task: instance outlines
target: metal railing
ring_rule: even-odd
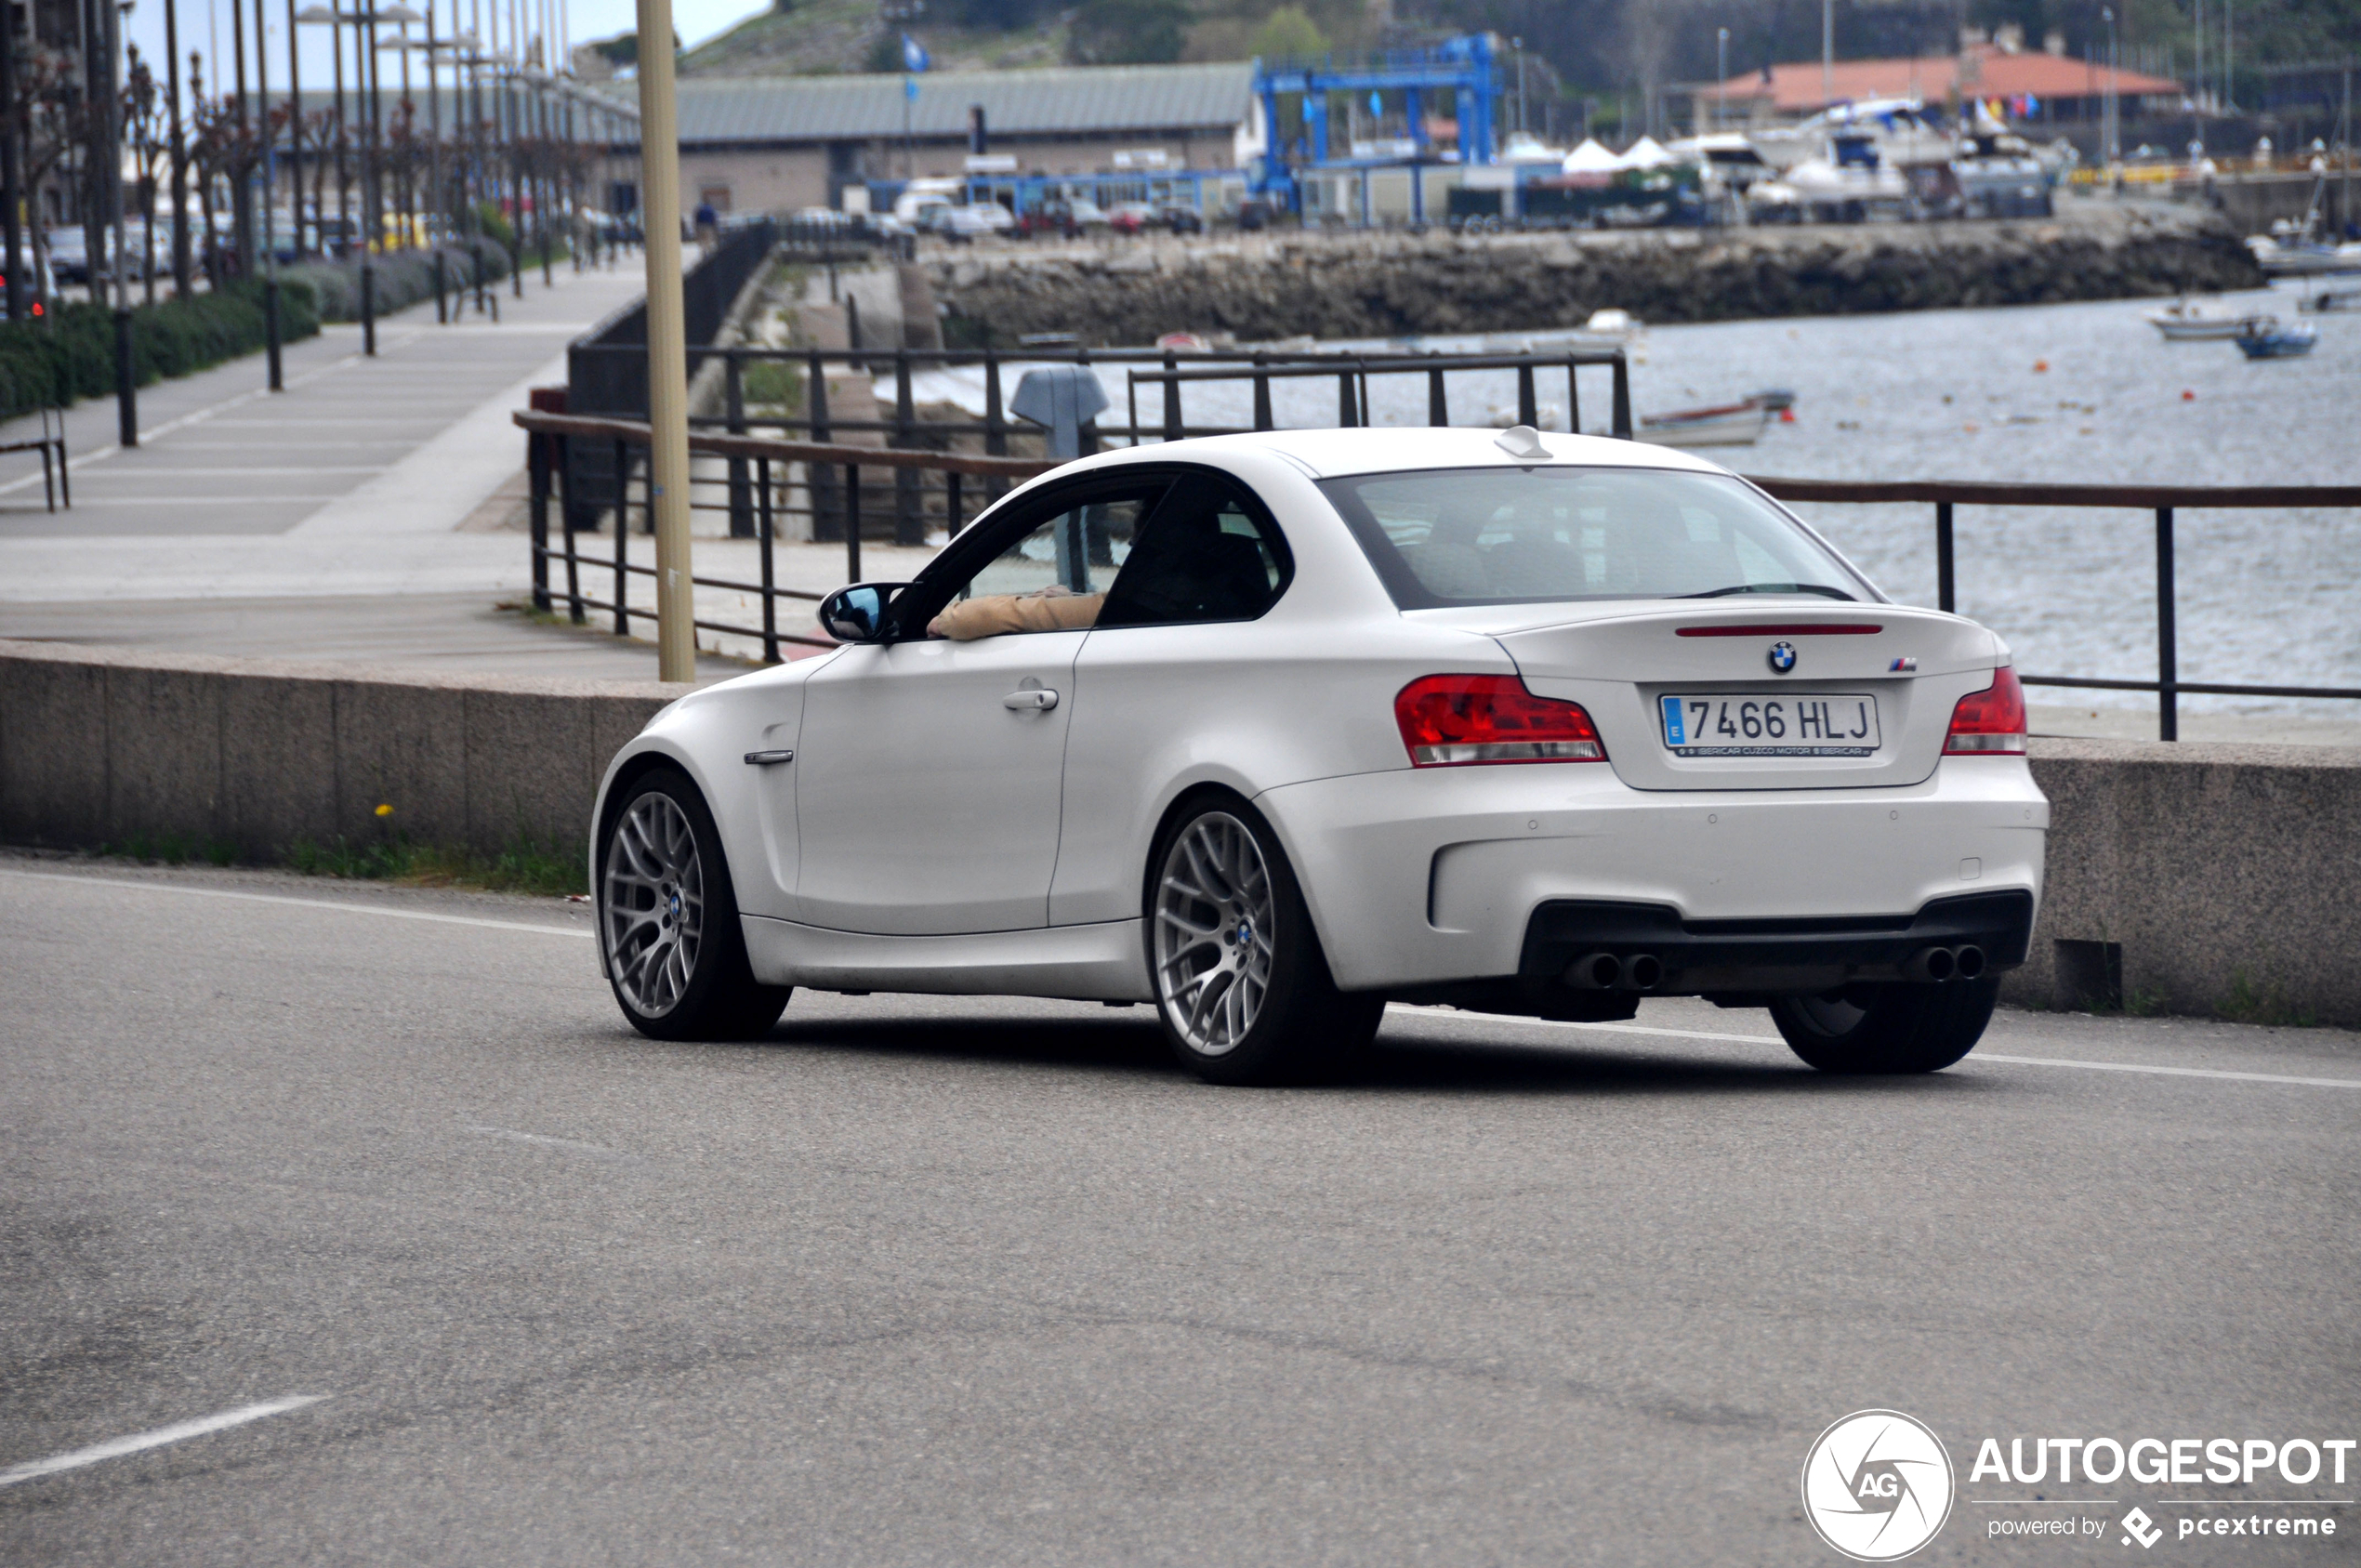
[[[2176,513],[2194,508],[2361,507],[2361,486],[2160,486],[1936,481],[1850,481],[1763,478],[1751,481],[1780,501],[1857,503],[1931,503],[1934,507],[1938,608],[1949,613],[1956,610],[1955,507],[1964,505],[2120,509],[2153,512],[2157,616],[2156,679],[2139,680],[2020,674],[2023,685],[2154,692],[2159,699],[2159,739],[2178,740],[2178,697],[2183,694],[2361,700],[2361,689],[2184,681],[2179,676],[2176,570]]]
[[[833,648],[834,640],[780,631],[778,600],[815,603],[825,595],[777,585],[774,528],[781,517],[801,512],[819,523],[834,512],[845,551],[845,582],[860,581],[865,468],[893,471],[895,505],[916,495],[922,521],[941,520],[944,536],[953,536],[1010,485],[1060,465],[1005,455],[1009,426],[938,425],[928,428],[983,438],[988,449],[981,455],[704,430],[691,432],[691,454],[724,458],[732,466],[726,486],[727,501],[692,504],[709,511],[750,507],[760,580],[694,576],[697,585],[761,596],[760,626],[697,620],[699,628],[758,639],[765,661],[776,662],[781,644]],[[2361,688],[2189,681],[2179,677],[2176,573],[2177,513],[2195,508],[2361,507],[2361,486],[2148,486],[1932,481],[1849,481],[1763,477],[1750,481],[1781,502],[1932,504],[1938,608],[1957,611],[1956,507],[1966,505],[2141,510],[2154,514],[2157,678],[2144,680],[2028,674],[2019,677],[2026,686],[2152,692],[2159,701],[2159,739],[2176,741],[2181,694],[2361,701]],[[637,421],[520,411],[513,417],[528,438],[534,605],[547,613],[562,600],[574,625],[586,624],[588,612],[613,614],[615,635],[627,637],[633,616],[627,589],[629,576],[654,577],[654,566],[629,560],[630,511],[650,517],[644,480],[632,496],[630,449],[648,444],[647,426]],[[575,481],[591,467],[568,457],[589,446],[605,449],[604,471],[624,479],[593,494],[562,496],[567,518],[614,516],[612,556],[585,556],[570,525],[552,543],[551,514],[561,476]],[[1341,376],[1339,409],[1366,410],[1365,393],[1337,365],[1265,364],[1225,374],[1260,378],[1256,428],[1267,428],[1267,380],[1299,375]],[[792,465],[801,465],[811,505],[798,509],[784,501]],[[1215,433],[1180,424],[1168,402],[1159,438]],[[1168,389],[1180,378],[1217,379],[1226,373],[1155,372],[1154,383]],[[612,573],[611,598],[584,590],[586,570]],[[1133,422],[1101,433],[1141,439],[1146,428]],[[1520,386],[1523,413],[1532,414],[1534,389],[1528,376]],[[1369,374],[1392,374],[1399,362],[1372,360]],[[928,530],[907,540],[897,521],[896,541],[924,545]],[[1618,376],[1617,401],[1628,425],[1628,397]],[[563,590],[551,586],[552,567],[564,570]],[[941,481],[931,492],[922,486],[930,474]]]
[[[628,637],[633,618],[649,616],[629,604],[629,577],[654,578],[656,567],[630,560],[630,513],[636,505],[648,532],[653,530],[652,498],[645,479],[633,500],[631,448],[646,448],[650,430],[644,422],[519,410],[512,417],[528,434],[529,520],[534,608],[549,614],[562,599],[573,624],[585,625],[591,611],[612,615],[614,636]],[[765,662],[778,663],[781,644],[829,648],[835,640],[780,631],[779,600],[817,603],[825,594],[780,586],[777,580],[775,520],[787,508],[776,499],[795,463],[812,472],[841,468],[845,514],[846,583],[861,580],[863,468],[886,468],[901,473],[942,475],[947,533],[956,535],[969,519],[970,499],[987,505],[1009,485],[1060,466],[1047,461],[791,441],[778,438],[692,431],[691,452],[753,466],[746,490],[755,507],[758,581],[692,574],[693,585],[760,596],[760,625],[757,627],[697,618],[696,628],[758,639]],[[551,515],[561,476],[576,478],[591,467],[568,458],[587,447],[605,450],[610,486],[593,501],[571,494],[561,499],[569,522],[579,508],[613,513],[613,552],[604,558],[583,555],[573,526],[560,526],[552,545]],[[612,597],[601,599],[583,587],[586,574],[609,573]],[[968,497],[964,481],[980,479],[982,494]],[[552,567],[564,571],[563,591],[552,588]]]
[[[1274,382],[1334,380],[1338,423],[1348,428],[1370,423],[1370,378],[1414,376],[1425,380],[1429,425],[1452,424],[1449,378],[1466,373],[1514,372],[1520,422],[1539,423],[1538,376],[1564,373],[1569,423],[1579,428],[1578,371],[1600,368],[1609,372],[1611,431],[1628,438],[1633,430],[1628,359],[1622,348],[1519,354],[1347,353],[1275,349],[1189,351],[1151,349],[932,349],[902,348],[778,349],[747,346],[690,348],[690,374],[717,362],[722,366],[722,413],[691,418],[692,428],[746,435],[772,428],[824,444],[845,435],[877,435],[890,449],[922,450],[955,438],[980,438],[986,455],[1006,456],[1011,434],[1037,429],[1009,418],[1008,372],[1049,365],[1127,366],[1128,418],[1120,423],[1102,418],[1083,427],[1083,448],[1275,428],[1271,396]],[[644,415],[644,348],[635,342],[582,340],[569,353],[575,389],[637,376],[643,401],[633,410],[584,405],[579,389],[570,397],[569,413]],[[915,377],[948,368],[980,372],[983,409],[980,420],[928,420],[918,416]],[[1251,384],[1253,411],[1246,424],[1193,423],[1182,418],[1182,387],[1222,382]],[[881,418],[848,417],[831,408],[826,376],[833,366],[892,381],[892,406]],[[801,377],[800,408],[750,402],[745,389],[750,373],[766,364],[792,368]],[[897,483],[891,506],[895,543],[919,545],[928,532],[922,484],[907,478]],[[731,460],[727,505],[732,537],[755,536],[755,505],[745,458]],[[842,509],[831,487],[814,502],[815,537],[833,541],[842,525]],[[610,482],[600,459],[576,480],[583,493],[603,493]],[[1143,422],[1138,406],[1142,385],[1161,392],[1160,416]]]

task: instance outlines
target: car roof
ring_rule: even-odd
[[[1514,455],[1498,443],[1505,432],[1497,429],[1418,427],[1379,427],[1253,432],[1140,446],[1123,451],[1121,456],[1151,461],[1265,452],[1289,459],[1315,479],[1430,468],[1537,466],[1537,459]],[[1719,474],[1731,471],[1688,452],[1625,440],[1544,431],[1538,437],[1550,456],[1540,462],[1554,466],[1644,468]]]

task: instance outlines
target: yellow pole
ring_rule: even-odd
[[[675,72],[671,0],[638,0],[638,72],[641,113],[642,194],[651,441],[651,493],[656,541],[659,679],[667,682],[692,682],[696,675],[689,520],[689,464]]]

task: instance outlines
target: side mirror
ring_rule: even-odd
[[[899,583],[862,583],[837,589],[821,601],[816,619],[830,635],[845,643],[867,643],[881,640],[887,628],[886,609],[893,594],[909,585]]]

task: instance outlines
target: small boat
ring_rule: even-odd
[[[1209,351],[1212,346],[1208,339],[1197,333],[1189,331],[1176,331],[1164,334],[1154,340],[1155,349],[1181,352],[1201,353]]]
[[[2252,236],[2246,242],[2267,277],[2305,277],[2361,271],[2361,241],[2332,244],[2298,238],[2284,241],[2273,236]]]
[[[2284,326],[2275,317],[2262,316],[2249,319],[2233,340],[2249,360],[2299,357],[2309,353],[2317,343],[2317,328],[2303,321]]]
[[[1706,447],[1754,445],[1772,416],[1773,409],[1766,396],[1758,395],[1734,404],[1676,411],[1641,417],[1635,436],[1639,441],[1676,447]]]
[[[2236,337],[2249,318],[2249,313],[2183,298],[2161,309],[2144,313],[2144,317],[2169,342],[2219,340]]]

